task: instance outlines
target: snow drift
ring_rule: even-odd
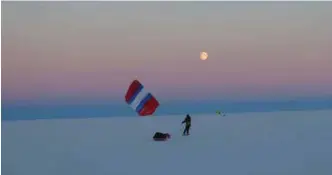
[[[191,136],[183,137],[180,124],[185,116],[167,116],[148,118],[124,118],[76,119],[22,121],[2,121],[2,175],[128,175],[132,174],[141,175],[200,175],[207,174],[252,175],[332,175],[332,111],[297,112],[258,113],[234,114],[223,117],[215,115],[192,115],[192,125]],[[156,131],[169,132],[173,137],[167,142],[154,142],[151,137]]]

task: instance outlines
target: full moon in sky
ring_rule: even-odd
[[[208,57],[208,53],[206,52],[200,52],[200,59],[202,60],[206,60]]]

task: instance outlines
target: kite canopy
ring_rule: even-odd
[[[137,80],[134,80],[130,85],[126,93],[125,98],[126,103],[131,106],[132,109],[138,113],[138,115],[143,116],[147,116],[151,115],[155,112],[159,105],[159,103],[153,95],[145,89],[143,85]]]

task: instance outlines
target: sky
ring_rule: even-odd
[[[323,99],[318,103],[327,106],[332,106],[332,19],[332,2],[326,2],[2,2],[2,104],[11,108],[18,104],[28,107],[33,106],[97,105],[118,106],[111,109],[118,114],[128,110],[124,101],[124,94],[133,79],[138,78],[153,95],[163,104],[171,104],[177,102],[177,108],[186,108],[186,112],[193,106],[185,102],[200,101],[207,105],[219,100],[230,104],[236,101],[285,101],[297,99]],[[210,57],[205,61],[199,59],[200,51],[206,51]],[[8,117],[15,115],[11,112],[4,111]],[[78,108],[72,113],[65,113],[79,115]],[[164,109],[170,111],[172,106]],[[54,114],[50,111],[47,115]],[[94,108],[91,113],[98,109]]]

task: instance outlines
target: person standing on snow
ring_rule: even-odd
[[[185,122],[185,128],[183,132],[183,135],[189,135],[189,131],[191,126],[191,116],[190,118],[189,114],[187,114],[186,117],[182,122],[183,125]]]

